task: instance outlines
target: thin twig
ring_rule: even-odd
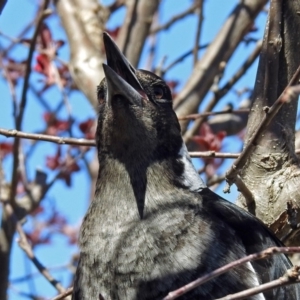
[[[180,56],[172,62],[166,67],[161,71],[162,76],[168,71],[176,65],[181,62],[186,58],[192,54],[193,54],[193,49],[191,49]],[[206,44],[202,45],[198,45],[198,51],[206,48],[210,45],[209,44]]]
[[[237,153],[223,153],[212,151],[202,151],[204,152],[198,151],[194,151],[196,152],[189,152],[190,157],[195,158],[199,157],[204,158],[229,158],[233,159],[238,157],[240,155]]]
[[[188,284],[176,290],[169,293],[163,300],[171,300],[175,299],[193,289],[229,271],[230,270],[248,262],[267,258],[274,255],[281,254],[285,254],[300,253],[300,247],[272,247],[267,249],[260,252],[249,255],[242,258],[234,261],[207,274]]]
[[[38,19],[37,25],[30,45],[28,56],[26,63],[26,72],[24,78],[24,82],[23,86],[19,113],[16,122],[16,128],[19,129],[21,128],[24,112],[27,100],[27,93],[29,84],[29,80],[31,72],[31,64],[36,44],[37,38],[40,32],[41,27],[45,18],[49,16],[49,13],[51,13],[51,11],[47,10],[50,0],[45,0],[42,12]]]
[[[125,0],[116,0],[116,1],[109,5],[107,7],[110,13],[111,14],[118,10],[120,8],[124,6],[125,4]]]
[[[47,280],[58,292],[63,293],[65,290],[61,284],[55,279],[52,276],[44,265],[38,260],[34,254],[31,246],[30,245],[24,232],[21,225],[20,225],[18,221],[17,226],[17,230],[19,234],[20,238],[19,237],[18,243],[21,249],[25,252],[28,257],[33,263],[35,266]]]
[[[15,137],[34,140],[51,142],[53,143],[67,145],[74,145],[91,147],[95,147],[96,145],[95,141],[87,139],[82,138],[76,139],[78,138],[68,138],[49,135],[43,134],[38,134],[30,133],[14,130],[9,130],[0,128],[0,135],[8,137]],[[230,153],[210,151],[196,151],[188,153],[193,158],[199,157],[208,158],[224,158],[235,159],[239,157],[241,153]],[[296,149],[294,153],[298,154],[300,153],[300,149]]]
[[[60,168],[59,172],[55,175],[53,179],[47,183],[47,185],[44,189],[44,193],[46,193],[53,185],[56,181],[56,180],[60,178],[68,168],[69,167],[73,164],[77,162],[78,160],[83,159],[83,158],[88,150],[89,149],[85,149],[79,153],[76,157],[71,156],[69,152],[68,156],[69,154],[69,158],[67,159],[65,164]]]
[[[19,238],[18,243],[20,247],[25,253],[27,256],[33,263],[40,272],[50,283],[59,293],[61,293],[65,292],[65,290],[61,284],[56,280],[55,280],[44,265],[38,260],[34,254],[31,246],[29,243],[25,233],[23,230],[22,226],[19,221],[18,221],[13,209],[12,205],[7,201],[5,201],[4,204],[4,208],[6,212],[9,217],[15,219],[16,229],[19,235]]]
[[[29,273],[23,276],[14,278],[9,281],[13,284],[15,284],[22,283],[27,281],[35,277],[40,276],[40,272],[36,271],[36,272]],[[71,269],[75,267],[70,264],[71,263],[66,263],[68,264],[64,264],[51,267],[47,268],[53,272],[59,272],[62,270]]]
[[[22,39],[28,32],[33,26],[36,22],[36,18],[34,16],[33,20],[32,20],[26,25],[25,26],[21,32],[18,36],[18,38],[16,39],[11,40],[11,44],[5,49],[4,50],[2,53],[3,56],[6,56],[8,52],[12,50],[13,48],[14,47],[19,44],[17,41]],[[9,39],[11,39],[10,37],[6,35],[5,37]],[[1,35],[3,35],[2,33]]]
[[[71,113],[72,115],[72,111],[71,106],[69,102],[68,96],[64,88],[64,86],[61,77],[59,73],[58,67],[52,61],[51,63],[51,67],[53,68],[55,76],[55,81],[62,95],[63,100],[68,116],[69,120],[73,119],[72,118]]]
[[[220,298],[214,300],[230,300],[247,299],[251,296],[256,295],[260,293],[265,292],[269,290],[291,284],[299,283],[300,282],[299,273],[299,266],[295,266],[290,269],[281,277],[277,279],[261,285],[233,294]]]
[[[210,112],[221,98],[225,95],[227,94],[227,93],[232,87],[246,72],[256,59],[260,53],[262,45],[262,41],[259,41],[256,46],[255,48],[247,59],[240,68],[224,86],[218,90],[214,92],[214,94],[204,111],[206,113]],[[198,131],[200,127],[205,120],[205,118],[198,118],[198,120],[194,122],[194,123],[191,129],[187,130],[183,138],[185,143],[188,143],[190,140]]]
[[[22,122],[27,99],[27,93],[29,84],[29,80],[31,72],[31,64],[36,43],[37,38],[40,31],[40,29],[45,18],[49,15],[49,11],[47,10],[50,0],[45,0],[42,9],[42,11],[38,19],[36,27],[31,43],[29,50],[28,57],[26,63],[26,70],[25,74],[20,106],[19,107],[19,111],[16,120],[16,129],[21,131]],[[18,179],[17,173],[18,169],[19,161],[19,153],[20,141],[17,137],[14,142],[13,151],[13,162],[12,175],[10,196],[11,202],[14,207],[16,205],[15,200],[15,196]]]
[[[221,182],[225,180],[225,175],[220,175],[222,176],[218,176],[215,178],[209,179],[207,183],[207,186],[210,187],[214,185],[220,184]]]
[[[16,137],[20,138],[36,140],[41,141],[45,141],[52,142],[58,144],[81,145],[79,146],[95,146],[95,141],[93,140],[84,139],[68,138],[61,137],[48,135],[44,134],[40,134],[26,133],[21,131],[13,130],[8,130],[0,128],[0,134],[5,136],[8,137]]]
[[[205,117],[216,115],[229,114],[229,113],[234,114],[243,114],[248,113],[251,111],[248,109],[239,109],[237,110],[228,110],[213,112],[214,111],[200,113],[198,114],[191,114],[186,116],[178,117],[178,119],[179,121],[184,120],[195,120],[200,118]]]
[[[64,292],[58,295],[51,299],[52,300],[61,300],[72,294],[73,290],[73,287],[69,288]]]
[[[157,37],[154,35],[149,38],[149,53],[147,59],[147,61],[145,65],[145,69],[151,70],[152,68],[153,70],[153,63],[155,59],[156,49],[157,41]]]
[[[31,293],[33,292],[27,293],[15,287],[14,285],[10,284],[9,286],[10,290],[16,294],[17,295],[22,297],[23,298],[31,299],[32,300],[36,300],[43,299],[43,298],[38,296],[38,295]]]
[[[127,2],[127,7],[125,19],[122,26],[121,30],[121,34],[118,35],[118,44],[122,53],[126,53],[126,49],[128,45],[130,37],[130,35],[132,32],[132,28],[137,17],[136,18],[137,12],[138,0],[132,0]]]
[[[201,33],[203,20],[203,0],[195,0],[195,2],[199,4],[198,13],[198,20],[196,36],[195,43],[193,51],[193,62],[194,66],[195,66],[198,60],[198,47],[200,40]]]
[[[196,1],[194,4],[185,11],[182,12],[177,15],[174,16],[168,21],[164,24],[150,30],[150,35],[155,34],[160,31],[168,29],[172,25],[177,21],[178,21],[191,14],[198,8],[199,8],[199,1]]]
[[[9,87],[10,93],[12,97],[13,109],[13,117],[16,118],[17,116],[17,98],[15,86],[12,81],[10,76],[8,74],[7,66],[4,66],[2,65],[4,76],[6,79]]]

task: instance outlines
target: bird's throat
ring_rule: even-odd
[[[157,162],[150,164],[136,162],[129,165],[126,165],[116,159],[106,158],[104,161],[100,162],[100,166],[98,184],[96,188],[95,201],[109,211],[108,213],[114,215],[114,218],[118,218],[118,215],[122,214],[121,219],[124,220],[124,213],[130,220],[138,218],[142,219],[146,217],[148,213],[156,209],[161,205],[167,204],[175,197],[165,197],[165,195],[172,194],[176,194],[176,187],[174,187],[174,175],[164,161]],[[109,201],[111,203],[105,203]]]

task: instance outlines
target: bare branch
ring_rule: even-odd
[[[19,110],[16,121],[16,129],[19,130],[21,129],[23,117],[27,99],[27,94],[29,82],[29,78],[31,73],[31,64],[36,43],[37,38],[41,27],[44,20],[49,14],[49,10],[47,10],[50,0],[45,0],[40,15],[39,15],[36,27],[31,43],[29,50],[28,57],[26,63],[26,72],[24,78],[24,82],[23,86],[21,102],[19,108]],[[11,187],[10,198],[12,206],[15,207],[15,196],[18,177],[17,175],[19,162],[19,153],[20,141],[17,137],[14,142],[13,153],[13,165],[12,172]]]
[[[81,139],[71,138],[67,138],[54,136],[42,134],[39,134],[27,133],[15,130],[11,130],[1,129],[0,127],[0,134],[5,136],[8,137],[16,137],[41,141],[45,141],[52,142],[58,144],[81,145],[79,146],[95,146],[95,141],[93,140]]]
[[[51,299],[52,300],[60,300],[64,299],[68,296],[72,294],[73,290],[73,287],[72,287],[70,288],[69,288],[64,292]]]
[[[288,222],[287,201],[291,200],[297,205],[298,223],[300,222],[299,191],[299,158],[295,154],[295,129],[298,101],[294,99],[282,106],[275,116],[258,136],[254,137],[257,133],[258,128],[262,125],[260,121],[269,117],[269,111],[286,90],[300,65],[299,47],[298,42],[300,38],[300,21],[299,16],[300,2],[292,0],[285,1],[279,0],[271,0],[268,19],[265,30],[264,39],[253,92],[253,104],[249,116],[245,138],[245,150],[249,152],[246,159],[242,158],[237,171],[245,183],[255,196],[256,208],[256,216],[264,222],[276,234],[279,239],[285,239],[285,243],[292,245],[299,245],[299,229],[292,228]],[[240,194],[236,203],[247,210],[247,204]],[[248,149],[248,143],[252,143],[254,138],[254,142]],[[292,85],[299,84],[296,79]]]
[[[12,284],[15,284],[25,282],[33,278],[38,277],[42,274],[38,271],[34,271],[34,272],[23,275],[25,276],[16,277],[10,280],[11,285]],[[63,264],[49,267],[48,270],[59,272],[57,271],[63,271],[67,269],[70,269],[72,272],[75,269],[71,262],[66,264]]]
[[[17,230],[19,234],[19,238],[18,243],[21,249],[25,252],[27,256],[33,263],[40,272],[55,288],[58,292],[63,293],[65,290],[61,284],[55,279],[54,279],[45,266],[38,260],[34,254],[32,249],[21,226],[18,221],[17,228]]]
[[[127,11],[124,23],[118,36],[118,40],[117,41],[122,51],[130,62],[135,68],[137,66],[140,59],[140,56],[147,37],[148,37],[153,18],[158,8],[160,0],[151,0],[153,1],[145,0],[131,0],[126,2],[127,6]]]
[[[96,145],[94,140],[70,138],[67,138],[41,134],[28,133],[20,131],[14,130],[9,130],[0,128],[0,135],[3,135],[7,137],[16,137],[40,141],[46,141],[58,144],[69,145],[74,145],[91,147],[95,147]],[[199,157],[208,158],[230,158],[234,159],[239,157],[240,153],[223,153],[212,151],[207,151],[203,152],[199,151],[189,152],[189,155],[193,158]],[[300,153],[300,149],[298,149],[294,152]]]
[[[200,37],[202,28],[202,23],[204,18],[203,17],[203,0],[195,0],[195,4],[199,3],[198,13],[198,20],[196,36],[195,43],[193,51],[193,58],[194,56],[193,62],[195,66],[198,61],[198,45],[200,41]]]
[[[103,41],[102,34],[105,29],[105,23],[108,19],[109,13],[105,7],[97,0],[90,0],[86,1],[78,0],[73,0],[72,2],[75,6],[77,10],[75,13],[75,17],[77,18],[77,22],[81,23],[83,25],[83,29],[87,39],[88,38],[94,49],[100,51],[103,46],[102,39]]]
[[[253,288],[248,289],[238,293],[232,294],[221,298],[215,299],[218,300],[232,300],[245,299],[249,297],[272,289],[291,284],[299,283],[300,282],[299,273],[299,266],[295,266],[290,269],[281,277],[276,280],[271,281]]]
[[[117,0],[111,4],[107,7],[109,10],[110,14],[111,14],[117,10],[125,5],[125,0]]]
[[[155,34],[160,31],[169,29],[174,23],[182,19],[191,14],[195,13],[195,11],[203,4],[198,2],[200,1],[195,1],[195,3],[185,11],[182,12],[177,15],[174,16],[168,21],[164,24],[156,27],[151,30],[150,33],[151,34]]]
[[[125,50],[129,41],[129,37],[131,29],[133,25],[133,23],[136,17],[136,13],[138,1],[136,0],[127,0],[126,3],[126,9],[127,7],[125,19],[122,25],[121,31],[118,35],[118,39],[117,43],[123,54]]]
[[[256,16],[267,2],[267,0],[246,0],[242,3],[238,3],[237,5],[226,21],[216,37],[210,44],[202,58],[199,60],[185,86],[174,101],[174,107],[178,115],[186,115],[195,112],[209,90],[215,77],[219,72],[220,64],[226,64],[238,45],[242,40]],[[184,132],[188,122],[181,122],[182,130]]]
[[[259,55],[261,51],[262,47],[262,40],[259,40],[256,44],[255,48],[240,68],[232,77],[217,93],[220,93],[224,95],[230,90],[233,86],[246,72],[256,59]]]
[[[214,111],[200,113],[198,114],[191,114],[186,116],[178,117],[178,120],[195,120],[200,118],[205,117],[216,115],[221,115],[230,113],[235,114],[242,114],[249,113],[250,110],[248,109],[239,109],[237,110],[228,110],[213,112]]]
[[[236,268],[236,267],[246,263],[252,261],[268,258],[271,256],[281,254],[285,254],[300,253],[300,247],[272,247],[263,251],[249,255],[230,263],[211,272],[184,286],[174,291],[169,293],[163,300],[171,300],[175,299],[193,289],[213,279],[218,276],[227,272],[232,269]],[[297,272],[299,272],[298,267],[297,268]],[[223,298],[226,299],[228,298]]]
[[[168,71],[176,65],[181,62],[186,58],[192,54],[193,54],[194,49],[192,49],[186,52],[176,59],[161,71],[162,76]],[[197,49],[198,51],[206,48],[210,45],[209,44],[205,44],[203,45],[198,45]]]
[[[11,44],[2,52],[3,56],[6,56],[8,52],[12,50],[17,44],[16,42],[18,40],[22,40],[22,39],[32,28],[37,21],[36,17],[34,17],[28,24],[24,26],[24,27],[18,36],[18,39],[16,40],[15,39],[11,41]],[[6,34],[6,38],[8,37]]]
[[[241,168],[246,162],[248,158],[256,144],[257,139],[258,139],[269,124],[276,115],[280,109],[284,104],[296,99],[298,94],[300,93],[300,85],[292,86],[298,82],[300,75],[300,65],[294,75],[290,81],[288,85],[283,92],[270,108],[268,107],[265,108],[265,114],[263,119],[258,127],[249,139],[249,140],[246,146],[243,150],[241,154],[234,163],[226,174],[226,180],[230,187],[235,181],[236,177],[239,172]]]
[[[37,38],[44,20],[47,17],[52,13],[52,11],[47,9],[47,8],[49,4],[50,0],[45,0],[43,6],[42,10],[39,16],[34,34],[31,40],[31,43],[29,49],[28,57],[26,61],[26,72],[24,78],[24,82],[22,91],[21,102],[20,104],[18,116],[16,122],[16,128],[19,130],[21,127],[22,122],[24,114],[24,110],[26,105],[27,99],[27,93],[29,85],[29,80],[31,72],[31,64],[36,44]]]
[[[225,180],[225,175],[219,175],[221,176],[217,176],[212,178],[208,180],[207,185],[209,187],[220,184],[221,182]]]
[[[215,91],[213,97],[212,97],[204,111],[206,113],[212,110],[213,108],[217,103],[232,87],[246,72],[256,59],[258,56],[261,50],[262,45],[262,41],[259,41],[256,46],[255,48],[247,59],[240,68],[233,76],[223,87],[218,90]],[[193,125],[191,129],[187,130],[183,137],[185,142],[188,143],[193,136],[194,136],[201,126],[205,119],[203,118],[199,118]]]
[[[204,158],[231,158],[233,159],[238,157],[240,155],[237,153],[223,153],[212,151],[206,151],[204,152],[196,151],[194,152],[189,152],[190,157],[195,158],[199,157]]]
[[[107,10],[99,4],[98,0],[84,1],[67,0],[61,1],[56,0],[55,2],[57,10],[68,38],[71,53],[71,57],[69,67],[73,79],[77,86],[85,95],[96,110],[98,103],[96,97],[96,87],[104,76],[102,68],[105,59],[101,46],[101,32],[103,32],[105,28],[105,23],[108,17]]]
[[[19,221],[18,221],[13,209],[12,205],[9,204],[9,202],[5,201],[4,206],[6,213],[9,217],[14,219],[16,223],[16,229],[19,234],[19,238],[18,243],[21,248],[26,254],[29,259],[33,262],[36,267],[45,278],[56,288],[58,292],[62,293],[66,291],[65,290],[59,282],[53,278],[49,272],[46,267],[44,267],[34,254],[31,246],[28,241],[25,233]]]

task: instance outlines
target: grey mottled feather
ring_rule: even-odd
[[[74,283],[73,300],[98,300],[100,293],[105,300],[152,300],[161,299],[171,291],[180,287],[203,275],[249,254],[261,251],[271,246],[281,245],[274,235],[257,219],[233,204],[226,201],[208,189],[198,175],[191,162],[181,136],[179,123],[173,110],[170,90],[163,80],[151,72],[133,69],[108,35],[104,35],[104,44],[106,49],[108,66],[104,67],[105,77],[98,89],[98,96],[100,107],[97,131],[97,144],[100,166],[95,195],[82,224],[79,243],[80,247],[80,258]],[[292,266],[285,255],[279,255],[265,260],[257,261],[243,265],[214,279],[182,296],[180,300],[214,299],[238,292],[278,278]],[[277,299],[294,300],[299,298],[299,284],[290,286],[282,287],[248,298],[252,300]]]

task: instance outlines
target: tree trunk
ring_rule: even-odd
[[[300,174],[298,158],[295,154],[295,127],[297,108],[297,96],[288,103],[285,103],[270,124],[259,138],[252,154],[249,158],[240,175],[243,181],[252,192],[255,200],[255,214],[267,225],[287,244],[299,244],[300,237],[296,229],[299,220],[298,216],[300,201],[299,178]],[[299,15],[300,5],[300,0],[275,0],[271,2],[269,17],[265,31],[262,51],[253,94],[254,100],[247,126],[248,130],[245,140],[246,145],[266,112],[266,107],[270,107],[281,94],[300,64],[300,19]],[[245,199],[240,195],[238,205],[248,209]]]

